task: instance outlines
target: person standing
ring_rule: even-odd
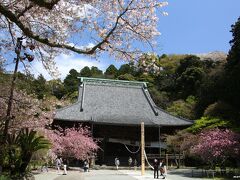
[[[64,170],[63,175],[67,175],[67,160],[65,158],[63,161],[63,166]]]
[[[89,172],[89,164],[88,160],[85,160],[84,163],[84,172]]]
[[[134,166],[135,172],[137,169],[137,164],[138,166],[137,161],[135,158],[134,162]]]
[[[132,158],[130,156],[128,160],[129,169],[131,169],[132,162]]]
[[[158,170],[159,168],[159,162],[155,157],[153,165],[154,169],[154,179],[157,178],[158,180],[159,176]]]
[[[60,174],[60,168],[62,164],[62,161],[60,157],[57,157],[56,160],[57,173]]]
[[[161,175],[164,177],[161,179],[165,179],[167,175],[167,170],[166,165],[164,160],[163,158],[160,162],[160,169]]]
[[[115,162],[116,167],[117,171],[120,164],[120,162],[118,158],[116,156],[115,161]]]

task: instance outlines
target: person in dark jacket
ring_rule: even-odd
[[[154,166],[154,179],[157,178],[158,180],[159,176],[159,172],[158,174],[159,166],[159,161],[156,159],[154,159],[153,168]]]

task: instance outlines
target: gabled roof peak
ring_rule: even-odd
[[[81,83],[95,84],[108,85],[113,85],[130,86],[139,86],[145,88],[147,88],[147,82],[135,81],[119,80],[108,79],[96,78],[83,77],[79,77]]]

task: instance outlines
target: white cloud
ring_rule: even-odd
[[[97,61],[94,59],[87,58],[74,55],[60,55],[55,58],[56,66],[57,67],[59,72],[60,72],[60,78],[63,80],[71,69],[75,69],[79,72],[83,67],[88,66],[90,67],[95,66],[102,70],[105,70],[108,64],[102,63],[104,62]],[[44,77],[48,80],[53,79],[45,69],[40,61],[35,61],[32,65],[35,77],[36,76],[40,75],[38,74],[43,74]]]

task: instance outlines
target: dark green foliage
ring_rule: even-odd
[[[164,109],[166,109],[170,102],[168,94],[164,91],[158,91],[155,87],[151,87],[150,89],[149,87],[149,91],[151,95],[151,96],[156,104],[158,106]]]
[[[236,119],[238,118],[238,114],[235,113],[239,110],[236,109],[232,106],[224,102],[219,101],[217,102],[216,102],[212,104],[211,104],[206,108],[204,112],[204,116],[215,117],[221,118],[224,119]]]
[[[123,80],[134,81],[135,79],[133,75],[129,74],[125,73],[127,74],[125,74],[118,76],[119,81],[120,80]]]
[[[85,66],[82,70],[81,68],[80,75],[82,77],[91,77],[92,75],[91,69],[87,66]]]
[[[106,70],[104,74],[106,78],[110,78],[114,79],[117,75],[118,74],[118,70],[112,63]]]
[[[163,71],[157,75],[155,79],[155,83],[158,88],[160,91],[164,91],[174,94],[176,93],[176,75],[172,73],[168,72],[164,70],[165,71]]]
[[[189,95],[196,95],[199,88],[201,84],[204,77],[204,72],[202,68],[196,67],[190,67],[192,68],[187,68],[186,71],[185,71],[178,77],[176,81],[177,89],[179,90],[179,94],[181,94],[181,97],[185,98],[186,97]]]
[[[180,64],[176,70],[176,74],[177,78],[176,81],[177,90],[179,91],[180,97],[185,98],[190,95],[196,95],[199,88],[202,82],[204,77],[204,73],[203,64],[198,57],[194,56],[187,56],[187,57],[181,60],[180,59]]]
[[[176,116],[188,118],[186,119],[195,119],[195,111],[194,111],[197,101],[195,97],[194,96],[190,96],[185,100],[187,101],[181,100],[182,99],[173,102],[167,109],[167,111]]]
[[[63,82],[66,92],[66,94],[70,94],[77,90],[78,90],[79,81],[78,76],[79,78],[79,74],[75,69],[71,69],[69,72],[69,73],[64,80],[64,82]],[[89,71],[91,70],[88,67]]]
[[[52,80],[48,81],[47,85],[48,83],[48,85],[51,89],[51,91],[52,95],[53,95],[59,99],[60,99],[65,95],[66,91],[66,90],[63,83],[62,83],[60,79],[56,79],[58,80]]]
[[[230,42],[231,46],[227,59],[226,70],[224,77],[222,81],[225,87],[225,88],[222,92],[222,99],[233,106],[240,107],[240,94],[239,96],[240,88],[240,17],[237,22],[233,25],[232,26],[232,30],[231,30],[233,38]]]
[[[35,152],[41,149],[44,149],[49,148],[49,142],[42,136],[38,136],[36,131],[27,129],[22,129],[19,134],[18,145],[20,146],[21,150],[21,160],[22,162],[20,166],[20,172],[25,172],[33,154]]]
[[[240,21],[240,17],[237,22],[232,27],[233,38],[230,42],[231,46],[232,46],[227,57],[227,63],[225,64],[220,63],[214,65],[209,73],[208,77],[205,78],[201,86],[198,94],[199,98],[199,102],[197,108],[198,117],[202,117],[201,116],[206,108],[212,108],[211,115],[217,116],[226,119],[230,119],[238,121],[239,117],[240,97],[240,80],[239,82],[240,76]],[[222,102],[220,103],[210,106],[216,102]]]
[[[38,99],[43,99],[45,95],[51,94],[50,93],[50,89],[47,85],[46,83],[46,79],[44,78],[42,74],[40,74],[37,79],[33,81],[33,88],[34,92],[37,96]]]
[[[228,61],[226,65],[226,68],[229,70],[233,70],[231,69],[240,66],[240,16],[237,21],[234,25],[231,26],[232,28],[230,32],[232,32],[233,39],[230,42],[231,48],[228,55],[227,60]]]
[[[25,175],[28,166],[31,160],[33,153],[41,149],[45,149],[49,148],[50,145],[48,141],[42,136],[37,135],[37,132],[33,130],[30,130],[26,128],[18,132],[12,134],[8,134],[6,141],[7,143],[3,145],[0,147],[1,155],[1,160],[3,167],[4,171],[8,171],[10,175],[15,177]]]
[[[99,78],[103,77],[103,73],[102,70],[98,69],[98,67],[92,66],[91,69],[91,77]]]
[[[125,64],[121,65],[118,71],[118,75],[121,76],[119,75],[129,74],[134,75],[134,68],[133,64]]]
[[[185,72],[188,68],[197,67],[202,67],[203,65],[203,63],[201,62],[199,57],[191,55],[188,56],[180,60],[180,64],[177,68],[176,72],[179,76],[180,75]]]

